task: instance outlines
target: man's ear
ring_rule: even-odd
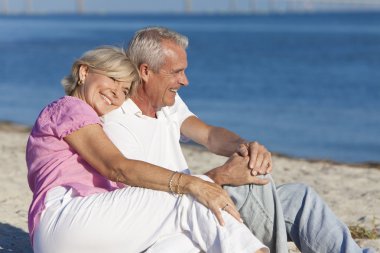
[[[150,74],[151,71],[148,65],[144,63],[140,65],[139,70],[141,78],[145,83],[148,81]]]

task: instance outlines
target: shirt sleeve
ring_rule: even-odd
[[[180,126],[181,126],[184,121],[189,117],[191,116],[195,116],[196,118],[196,115],[190,111],[188,107],[177,93],[175,100],[175,104],[174,104],[172,109],[177,113],[178,117],[178,122]]]
[[[55,130],[55,133],[58,138],[63,138],[75,131],[85,126],[93,124],[101,124],[100,120],[97,114],[92,107],[85,102],[77,98],[68,96],[63,99],[59,100],[55,106],[51,108],[51,112],[52,126]]]
[[[171,110],[176,113],[179,126],[180,128],[182,124],[188,117],[194,116],[197,117],[195,114],[190,111],[188,107],[180,97],[177,93],[175,100],[175,104],[172,106]],[[189,142],[191,139],[187,137],[181,133],[180,138],[180,142]]]

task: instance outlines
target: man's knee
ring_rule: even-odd
[[[289,184],[285,184],[278,187],[277,190],[279,198],[284,210],[284,214],[288,212],[288,210],[292,210],[296,212],[302,209],[306,208],[311,209],[321,201],[319,196],[312,187],[306,184],[302,183],[291,183]]]
[[[287,183],[289,184],[284,184],[277,187],[277,189],[278,193],[282,196],[283,195],[290,197],[293,197],[298,196],[303,198],[311,196],[316,196],[318,195],[312,187],[306,184],[302,183]]]
[[[253,202],[252,204],[261,206],[263,205],[267,205],[267,201],[268,202],[272,203],[276,197],[277,192],[272,178],[269,174],[262,177],[269,179],[269,183],[265,185],[257,185],[253,184],[238,186],[237,187],[231,186],[225,186],[224,188],[228,193],[234,202],[238,209],[240,209],[248,203]]]

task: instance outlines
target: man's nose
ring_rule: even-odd
[[[188,86],[189,84],[189,83],[188,79],[185,73],[184,72],[181,76],[181,78],[180,82],[182,86]]]

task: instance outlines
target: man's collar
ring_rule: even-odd
[[[121,109],[123,113],[128,113],[128,112],[136,115],[140,117],[143,115],[142,112],[138,106],[134,103],[132,99],[128,99],[122,104]]]
[[[130,113],[135,115],[141,118],[149,116],[144,115],[141,110],[132,99],[128,99],[122,104],[121,109],[123,113]],[[158,119],[162,117],[164,112],[165,111],[167,107],[163,107],[165,108],[162,108],[158,111],[156,113]],[[150,116],[149,118],[151,118]]]

